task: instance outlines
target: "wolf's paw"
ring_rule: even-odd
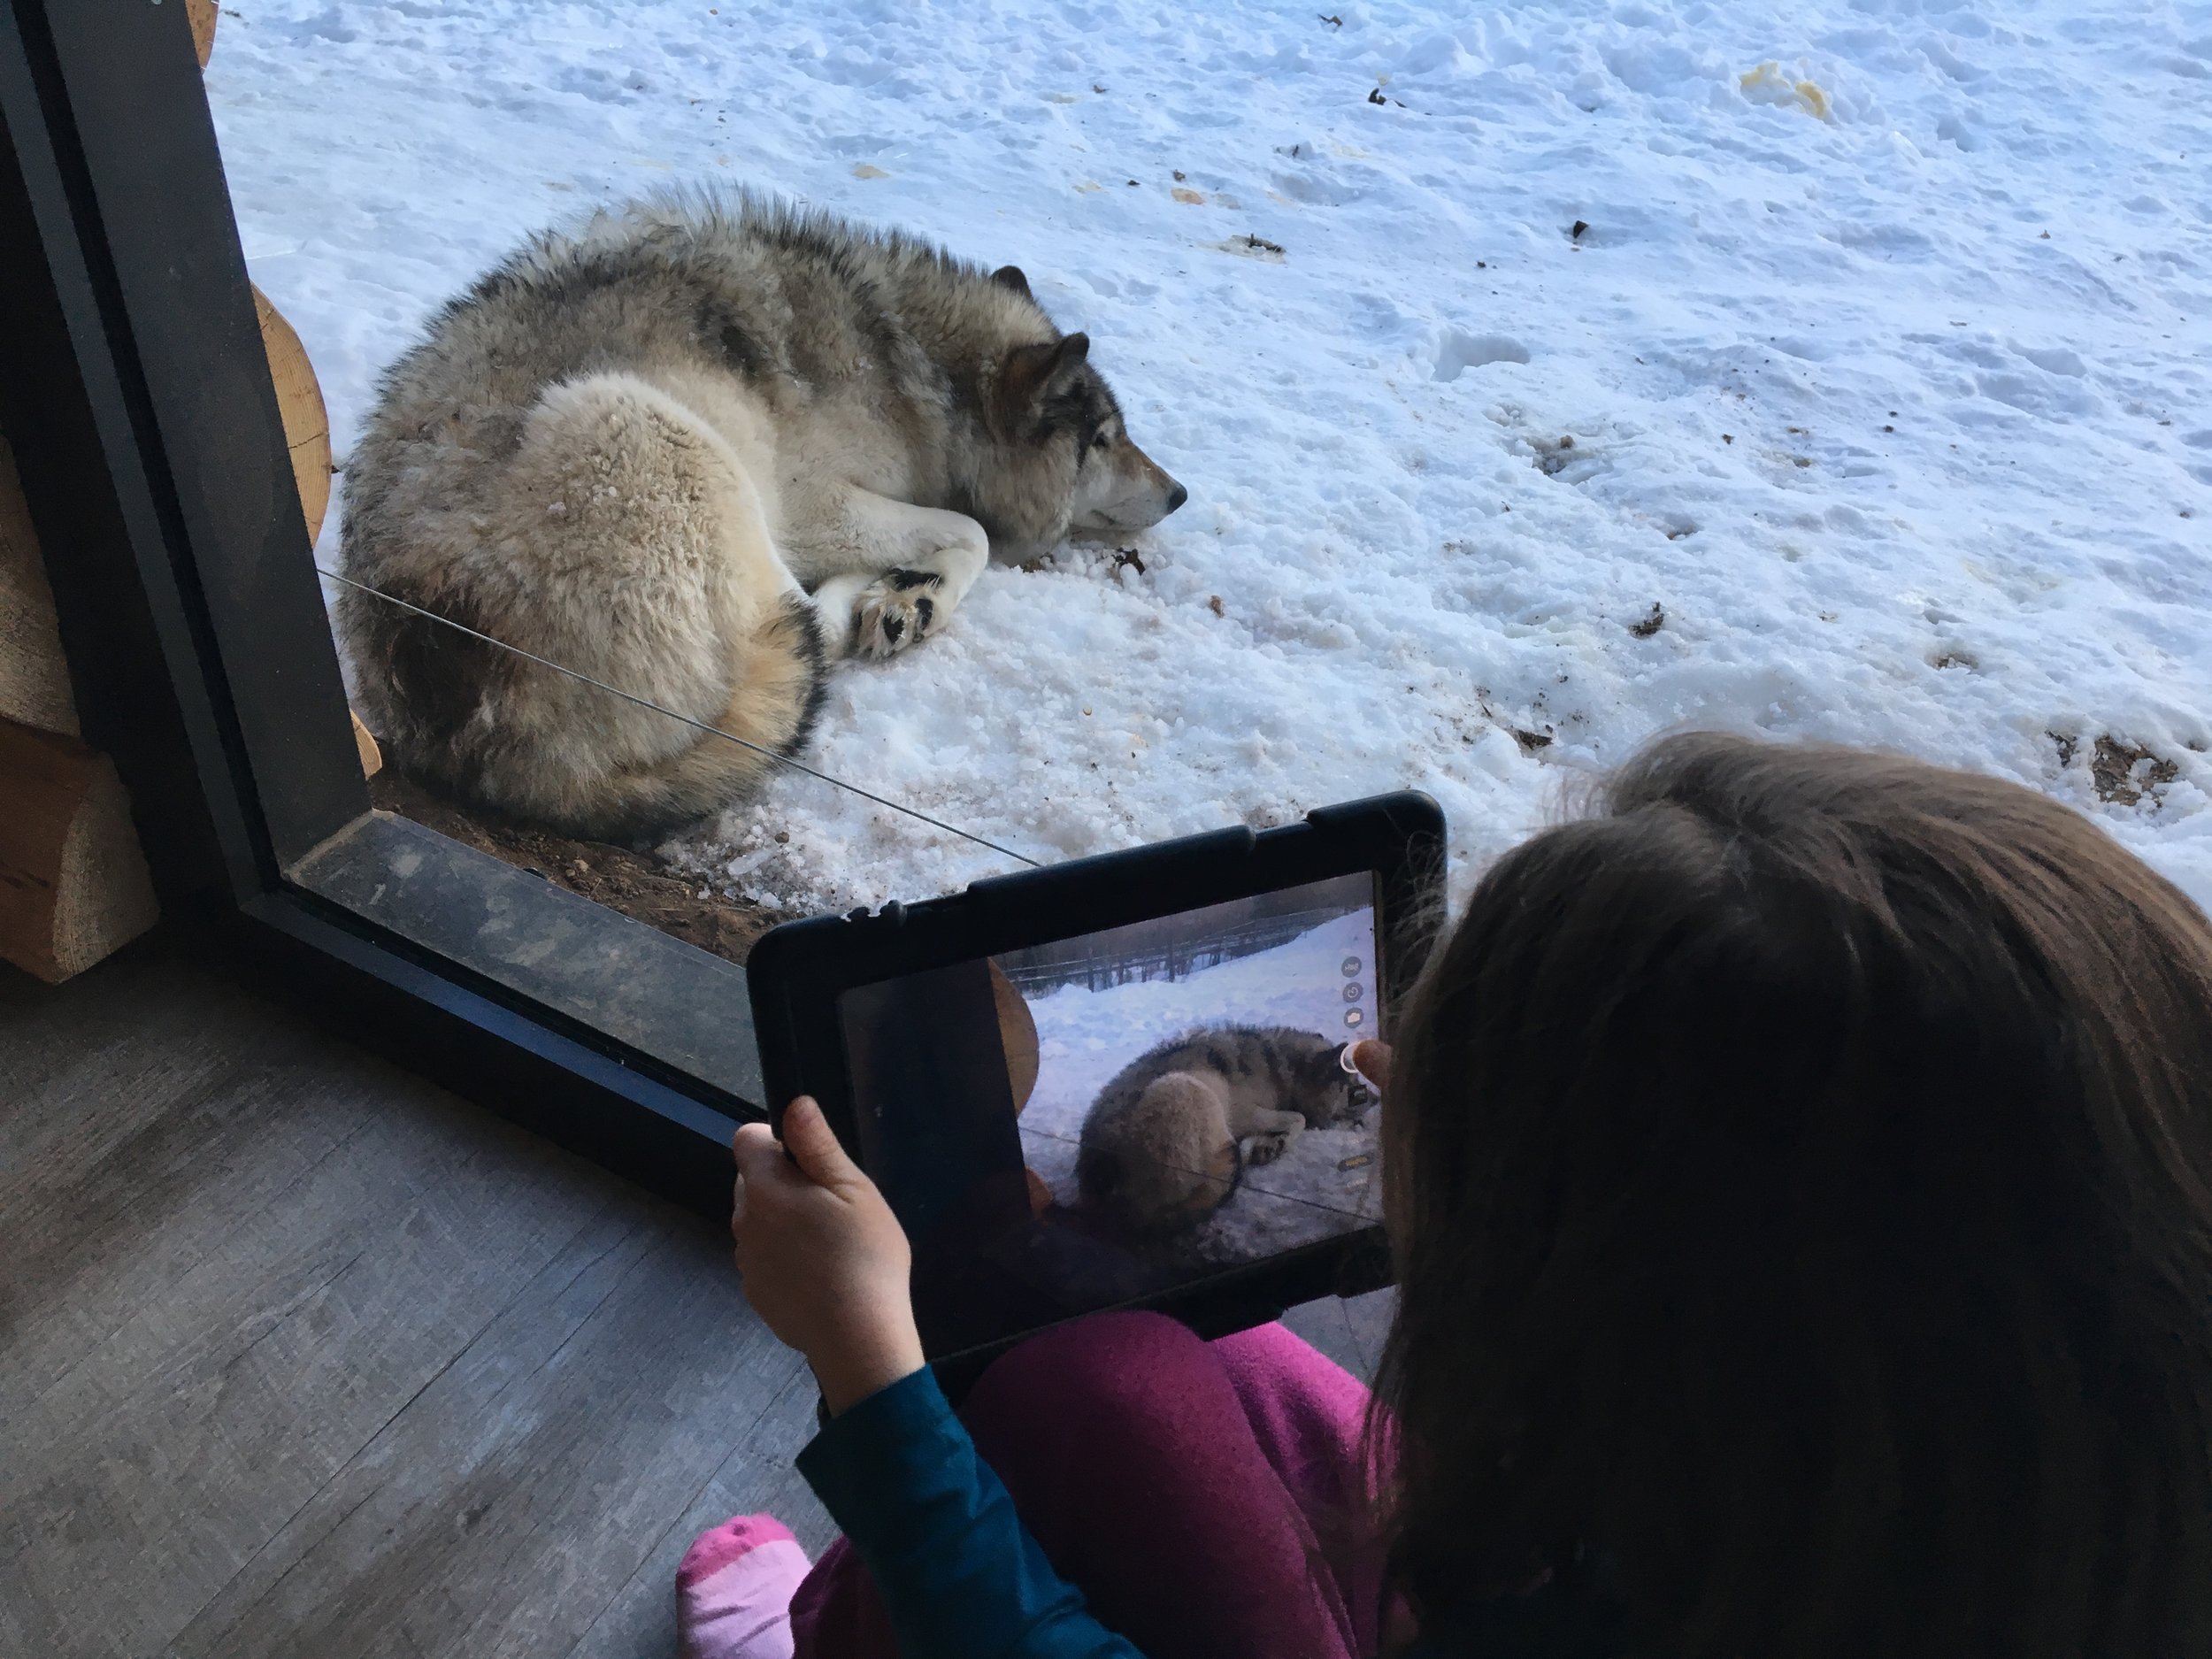
[[[936,572],[907,568],[894,568],[861,591],[856,601],[853,616],[855,655],[872,659],[884,659],[937,632],[946,613],[936,596],[945,580]]]
[[[1292,1131],[1279,1131],[1248,1137],[1244,1143],[1244,1157],[1247,1164],[1256,1166],[1270,1164],[1279,1158],[1287,1150]]]

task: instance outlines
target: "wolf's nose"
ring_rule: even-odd
[[[1179,482],[1173,486],[1167,497],[1166,512],[1172,513],[1186,503],[1188,498],[1188,493],[1186,488]]]

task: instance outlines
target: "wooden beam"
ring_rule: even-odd
[[[326,411],[313,369],[296,333],[262,291],[253,288],[257,318],[311,547],[319,536],[330,498],[333,456]]]
[[[50,982],[65,979],[96,963],[153,925],[157,910],[124,788],[111,761],[84,745],[50,588],[10,448],[0,439],[0,956]],[[255,297],[311,543],[320,529],[330,495],[331,457],[326,415],[313,373],[296,334],[257,288]],[[374,775],[382,764],[377,744],[356,716],[352,727],[364,774]]]
[[[218,0],[184,0],[196,57],[201,68],[204,69],[211,59],[219,19]]]
[[[356,712],[351,715],[353,733],[365,777],[373,778],[382,767],[380,749],[376,740]]]

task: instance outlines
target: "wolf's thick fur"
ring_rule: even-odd
[[[737,195],[664,197],[541,236],[448,306],[391,371],[347,469],[342,563],[354,580],[781,754],[803,745],[820,704],[825,661],[847,652],[887,656],[941,628],[992,555],[1026,557],[1074,529],[1141,528],[1180,505],[1186,492],[1129,441],[1111,392],[1088,362],[1086,335],[1061,335],[1012,266],[990,274],[918,242]],[[765,758],[349,588],[336,611],[367,719],[411,769],[472,798],[577,834],[629,840],[722,808],[773,765]]]
[[[1340,1042],[1293,1028],[1233,1025],[1194,1030],[1159,1045],[1129,1064],[1101,1089],[1082,1128],[1076,1170],[1082,1200],[1135,1233],[1155,1235],[1196,1224],[1230,1197],[1245,1165],[1271,1163],[1307,1126],[1325,1127],[1354,1120],[1358,1111],[1357,1081],[1341,1069]]]

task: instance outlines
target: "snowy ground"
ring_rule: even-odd
[[[1053,571],[988,574],[948,635],[888,665],[841,674],[813,760],[1046,859],[1090,852],[1411,784],[1448,809],[1459,877],[1553,810],[1563,778],[1614,762],[1654,730],[1690,721],[1885,745],[2016,778],[2081,806],[2212,903],[2212,5],[2108,0],[1537,0],[1486,7],[1402,4],[810,4],[240,0],[226,8],[208,80],[254,275],[300,330],[323,378],[342,453],[383,365],[431,308],[530,229],[598,201],[685,180],[737,180],[932,235],[979,261],[1020,263],[1063,326],[1089,330],[1141,442],[1191,488],[1191,504],[1142,543],[1143,572],[1072,552]],[[994,856],[795,777],[672,854],[710,882],[800,905],[941,892],[1001,865]],[[2090,764],[2106,736],[2173,773],[2131,805],[2099,800]]]
[[[1039,1080],[1019,1118],[1025,1157],[1064,1204],[1076,1202],[1075,1156],[1082,1124],[1099,1091],[1125,1064],[1163,1041],[1202,1025],[1280,1025],[1346,1038],[1343,962],[1353,958],[1371,967],[1376,956],[1372,911],[1363,910],[1324,924],[1279,946],[1207,969],[1177,981],[1137,982],[1096,992],[1070,985],[1029,1003],[1040,1036]],[[1361,1126],[1307,1130],[1274,1163],[1249,1170],[1228,1202],[1178,1245],[1191,1260],[1246,1262],[1373,1221],[1380,1213],[1372,1111]],[[1343,1162],[1360,1156],[1370,1160],[1348,1171]],[[1371,972],[1357,981],[1371,987]]]

